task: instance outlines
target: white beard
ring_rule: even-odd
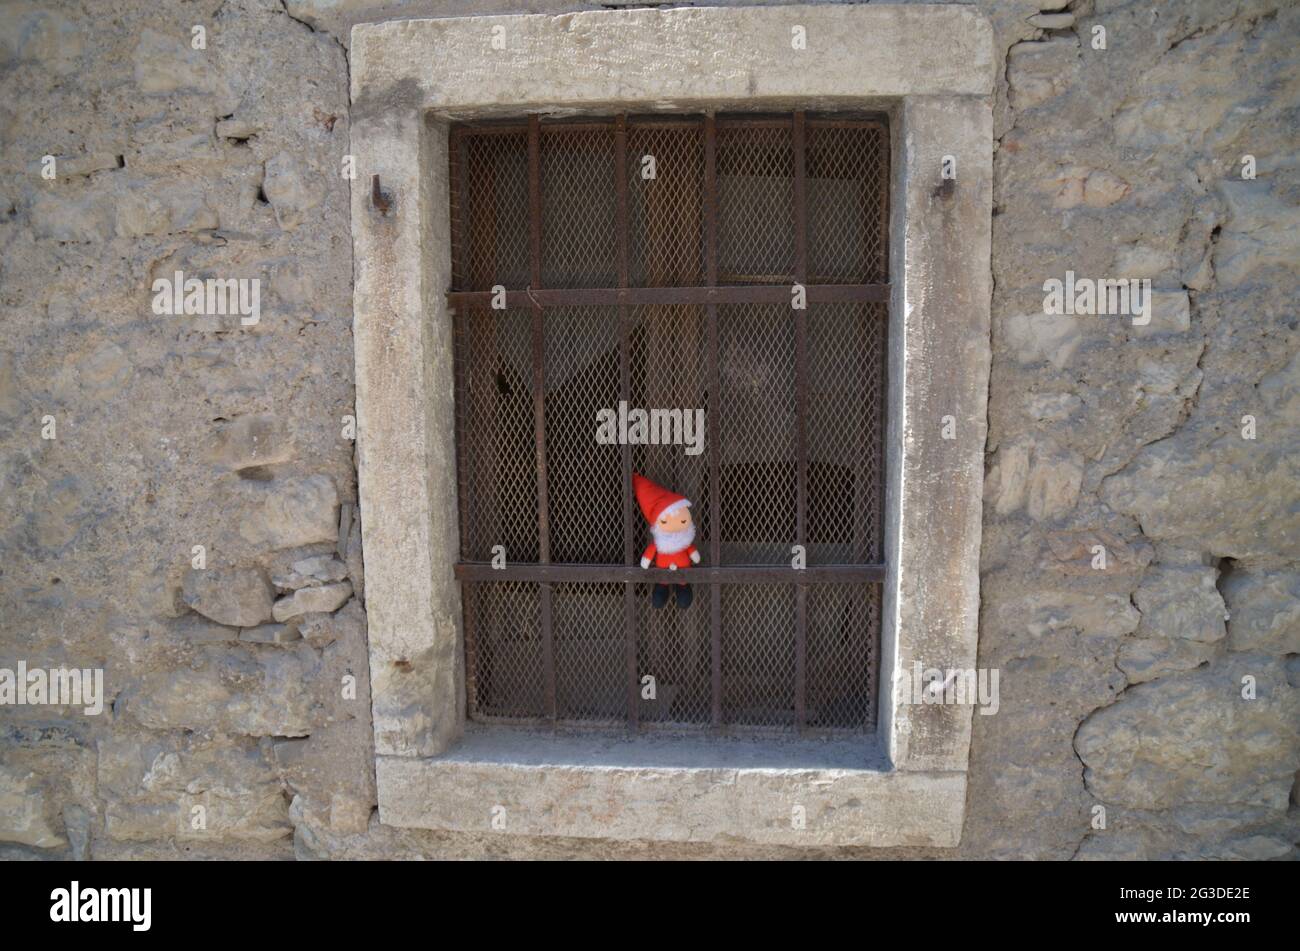
[[[692,544],[695,538],[695,526],[693,522],[685,528],[674,532],[653,527],[651,531],[658,552],[672,554],[683,550]]]

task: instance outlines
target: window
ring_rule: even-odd
[[[883,115],[717,115],[472,123],[453,125],[449,139],[458,470],[467,698],[471,719],[498,722],[760,732],[871,732],[875,727],[884,576],[885,382],[888,324],[889,140]],[[648,533],[631,491],[635,471],[692,499],[701,563],[683,572],[639,568]],[[598,413],[666,409],[676,421],[703,412],[703,445],[598,442]],[[668,581],[691,583],[695,598],[687,608],[652,608],[650,586]]]
[[[593,10],[577,14],[392,20],[355,26],[350,47],[352,146],[360,174],[352,189],[358,483],[366,574],[365,597],[379,819],[391,827],[496,832],[504,808],[508,834],[797,845],[955,846],[961,838],[972,718],[968,705],[915,705],[906,691],[885,689],[916,666],[965,669],[977,664],[981,512],[990,344],[993,100],[999,65],[991,22],[969,4],[815,4]],[[726,590],[769,583],[755,573],[740,583],[710,576],[742,565],[713,562],[706,538],[693,609],[709,608],[709,713],[693,732],[522,730],[468,722],[465,609],[480,582],[551,586],[552,664],[569,620],[556,615],[558,585],[645,585],[647,575],[624,558],[581,570],[509,557],[534,576],[503,579],[463,544],[450,513],[480,501],[461,487],[456,458],[456,356],[465,357],[464,327],[475,300],[486,311],[485,280],[469,278],[461,243],[453,282],[452,218],[459,235],[468,205],[449,186],[454,125],[541,112],[727,112],[789,109],[792,102],[887,113],[890,147],[887,491],[883,515],[884,571],[877,723],[838,737],[714,735],[714,644],[722,676],[724,631],[713,641],[711,584]],[[704,307],[706,335],[711,303],[721,331],[725,308],[790,303],[780,284],[718,283],[727,292],[758,296],[740,303],[635,300],[647,288],[667,286],[684,296],[709,285],[633,276],[635,197],[628,179],[628,288],[594,286],[577,306],[617,310],[619,335],[636,307]],[[504,240],[523,240],[523,270],[506,283],[509,308],[527,314],[531,348],[535,290],[544,332],[558,320],[553,288],[532,280],[534,233],[540,275],[541,229],[530,226],[531,208],[515,200],[501,207],[516,217],[494,219]],[[813,559],[802,582],[808,609],[821,572],[864,571],[867,586],[879,571]],[[833,293],[814,283],[804,317],[811,344],[819,295]],[[626,599],[613,622],[628,674]],[[812,660],[806,659],[805,719],[812,720]],[[715,178],[723,169],[721,122],[715,124]],[[720,245],[717,269],[745,273]],[[792,826],[791,803],[806,807],[807,824]],[[543,200],[540,121],[537,154],[539,211]],[[809,38],[808,49],[791,48],[793,26]],[[944,185],[945,157],[956,159],[957,178]],[[538,475],[535,434],[525,479]],[[533,706],[523,718],[547,722],[547,708]],[[621,256],[615,184],[615,263]],[[726,435],[725,405],[711,421]],[[816,194],[805,153],[805,192]],[[696,512],[706,516],[712,501],[695,498]],[[622,497],[613,536],[622,542]],[[662,229],[667,245],[687,230]],[[504,30],[505,49],[486,50]],[[827,221],[808,211],[808,230]],[[503,270],[496,251],[485,267]]]

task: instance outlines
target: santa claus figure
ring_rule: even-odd
[[[695,527],[689,510],[691,502],[683,496],[665,488],[634,472],[632,478],[636,498],[654,539],[646,548],[640,560],[641,568],[648,569],[652,563],[658,568],[680,570],[700,562],[700,554],[693,544],[695,537]],[[692,601],[693,595],[689,584],[655,584],[651,601],[653,608],[661,608],[666,605],[671,591],[679,608],[688,608]]]

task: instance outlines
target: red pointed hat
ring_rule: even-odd
[[[690,506],[689,500],[682,495],[660,486],[637,473],[633,473],[632,477],[634,490],[639,505],[644,516],[649,524],[654,525],[662,514],[668,511]]]

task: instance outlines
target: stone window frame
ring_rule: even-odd
[[[964,705],[909,705],[905,690],[886,689],[918,662],[926,667],[974,668],[976,657],[983,464],[990,351],[993,38],[988,19],[970,6],[806,6],[687,8],[387,21],[353,27],[351,73],[352,215],[358,464],[380,821],[404,827],[542,835],[695,841],[726,837],[763,844],[952,847],[959,843],[964,813],[972,708]],[[451,322],[444,295],[450,280],[447,131],[452,120],[541,114],[795,110],[884,110],[891,122],[891,281],[885,578],[878,727],[874,737],[835,741],[544,733],[467,724],[460,594],[452,569],[459,556]],[[940,170],[946,155],[956,161],[956,179],[944,182]],[[795,27],[803,27],[806,49],[794,48]],[[942,438],[951,416],[956,439]]]

